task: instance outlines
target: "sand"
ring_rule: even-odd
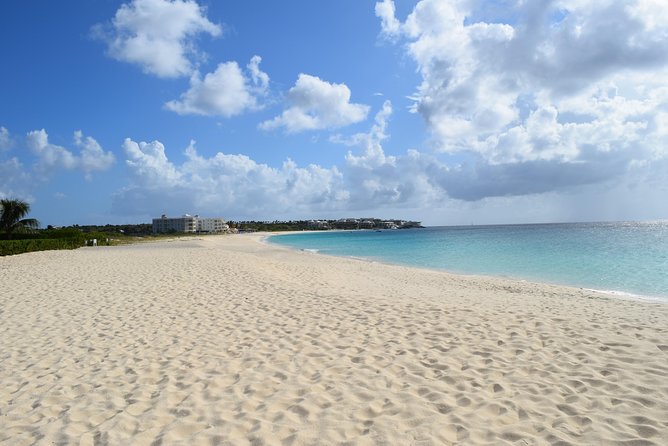
[[[499,279],[462,276],[325,256],[263,244],[258,235],[229,235],[121,246],[45,252],[0,258],[0,444],[161,445],[430,445],[435,444],[512,445],[668,445],[668,304],[616,298],[577,289]]]

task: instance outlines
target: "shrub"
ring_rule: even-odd
[[[0,241],[0,256],[13,255],[29,252],[47,250],[74,249],[83,246],[83,241],[75,239],[27,239],[25,240],[4,240]]]

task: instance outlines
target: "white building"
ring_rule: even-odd
[[[180,232],[193,233],[197,231],[197,217],[186,214],[180,217],[168,217],[164,214],[159,218],[152,219],[152,233],[161,233]]]
[[[224,232],[230,229],[229,228],[224,219],[220,218],[198,218],[197,223],[197,232]]]
[[[184,233],[207,232],[223,232],[228,230],[229,228],[224,219],[220,218],[201,218],[197,215],[194,216],[187,214],[180,217],[168,217],[164,214],[159,218],[152,219],[152,233],[164,233],[177,232]]]
[[[317,229],[329,229],[329,223],[325,220],[311,220],[307,222],[307,226],[308,228]]]

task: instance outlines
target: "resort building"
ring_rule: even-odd
[[[193,216],[185,213],[182,217],[168,217],[164,214],[159,218],[152,219],[152,233],[167,233],[176,232],[185,233],[208,232],[223,232],[228,230],[229,228],[224,219],[220,218],[201,218],[197,215]]]
[[[197,224],[196,217],[186,214],[180,217],[168,217],[164,214],[159,218],[152,219],[152,233],[161,233],[180,232],[193,233],[197,231]]]
[[[224,232],[230,229],[226,222],[221,218],[197,218],[197,231],[200,232],[214,233],[215,232]]]
[[[307,222],[307,227],[310,229],[317,229],[321,230],[330,229],[330,226],[328,221],[324,220],[311,220]]]

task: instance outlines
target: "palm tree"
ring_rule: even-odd
[[[34,218],[23,219],[30,211],[30,205],[26,202],[15,199],[2,199],[0,202],[0,232],[5,232],[10,238],[12,233],[16,231],[19,232],[28,231],[39,228],[39,222]]]

